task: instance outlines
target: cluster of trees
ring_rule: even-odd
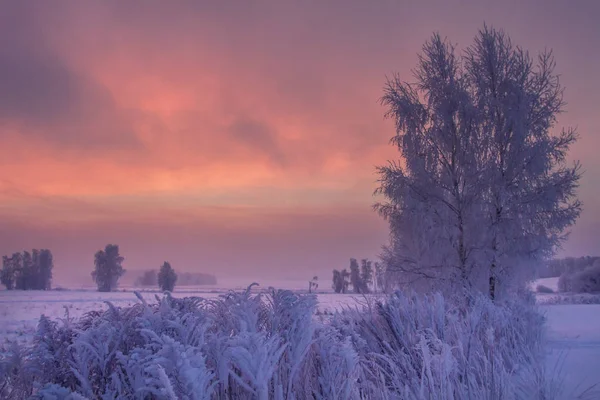
[[[0,272],[0,283],[5,286],[7,290],[47,290],[51,289],[53,262],[53,255],[49,249],[34,249],[30,252],[15,253],[11,256],[2,256],[2,268]],[[95,253],[94,260],[94,270],[90,273],[100,292],[108,292],[116,289],[120,278],[127,272],[123,267],[124,258],[120,254],[118,245],[108,244],[105,248]],[[135,282],[141,286],[158,286],[163,290],[173,291],[178,278],[174,270],[168,262],[164,262],[158,273],[154,270],[147,271]],[[192,273],[183,273],[184,281],[188,284],[203,284],[212,282],[216,283],[216,278],[211,275]]]
[[[347,293],[351,285],[353,293],[364,294],[374,291],[386,291],[387,286],[385,277],[386,275],[383,265],[377,262],[373,263],[371,260],[363,259],[360,265],[356,259],[350,258],[350,269],[333,270],[333,280],[332,287],[336,293]]]
[[[486,292],[494,300],[498,290],[520,283],[533,276],[536,264],[550,258],[580,214],[581,204],[575,196],[580,174],[580,164],[567,165],[567,153],[578,137],[574,128],[556,132],[556,117],[563,109],[563,89],[554,70],[556,64],[550,51],[544,51],[536,59],[516,45],[501,31],[484,27],[461,55],[447,40],[436,35],[424,45],[415,74],[416,83],[404,82],[397,76],[387,82],[382,104],[387,108],[386,116],[395,120],[396,134],[392,140],[401,153],[402,162],[392,162],[378,169],[381,184],[377,192],[386,199],[374,207],[390,223],[391,239],[382,256],[387,267],[413,288],[444,290],[453,293],[475,290]]]
[[[51,285],[53,264],[53,257],[51,251],[47,249],[33,249],[31,252],[25,251],[21,253],[15,253],[11,256],[3,256],[2,269],[0,272],[0,282],[5,286],[7,290],[47,290],[51,289]]]
[[[600,257],[595,257],[588,256],[576,258],[570,257],[562,259],[555,259],[547,263],[545,270],[546,274],[554,277],[559,276],[558,285],[558,290],[562,292],[591,293],[600,292]]]
[[[571,273],[584,270],[589,267],[590,267],[600,260],[600,257],[594,256],[586,256],[582,257],[569,257],[550,260],[542,265],[537,275],[541,278],[559,277],[566,273]]]
[[[99,250],[95,255],[95,268],[91,274],[100,292],[108,292],[113,290],[117,287],[118,281],[126,271],[122,265],[124,258],[119,254],[119,245],[107,244],[104,250]],[[165,261],[159,270],[158,274],[153,270],[147,271],[136,282],[144,286],[151,285],[158,285],[161,290],[166,291],[173,291],[177,279],[177,275],[169,262]]]

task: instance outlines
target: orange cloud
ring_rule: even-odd
[[[315,269],[330,270],[334,259],[344,264],[347,257],[375,256],[386,236],[385,225],[369,210],[376,181],[374,166],[398,155],[388,142],[394,130],[377,101],[386,76],[395,71],[409,79],[420,45],[436,29],[462,44],[469,40],[484,20],[504,28],[527,48],[554,47],[573,114],[565,114],[563,123],[579,122],[582,138],[573,155],[592,167],[584,178],[592,186],[597,172],[590,133],[600,121],[589,105],[600,103],[598,82],[585,78],[600,67],[600,56],[580,49],[597,48],[599,34],[593,11],[559,5],[525,5],[517,18],[505,4],[475,2],[458,7],[441,1],[407,8],[391,1],[368,5],[360,1],[297,3],[238,2],[235,7],[220,3],[200,2],[175,4],[107,1],[95,3],[30,4],[11,1],[0,14],[0,128],[0,199],[1,251],[6,253],[25,246],[61,248],[60,260],[82,260],[73,249],[85,241],[88,252],[115,236],[135,250],[134,263],[149,264],[151,257],[143,254],[144,243],[150,242],[183,260],[196,255],[196,245],[183,234],[207,239],[210,264],[244,265],[245,256],[223,259],[210,248],[235,248],[234,240],[253,244],[244,247],[253,269],[274,270],[283,262],[296,266],[314,262]],[[600,223],[592,191],[582,188],[588,222]],[[570,20],[577,21],[578,30],[558,29]],[[156,232],[167,231],[180,242]],[[323,243],[303,236],[317,235]],[[578,252],[594,250],[575,246]]]

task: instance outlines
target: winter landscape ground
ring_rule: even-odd
[[[600,304],[550,304],[552,295],[537,294],[537,299],[540,310],[547,318],[547,349],[546,372],[560,393],[557,399],[593,398],[599,394],[600,376]],[[39,291],[0,291],[0,337],[6,349],[11,341],[26,344],[32,340],[40,316],[44,315],[54,320],[62,318],[67,314],[76,319],[93,310],[106,310],[109,302],[118,307],[127,307],[140,302],[136,297],[134,292],[135,288],[124,288],[119,291],[107,293],[100,293],[90,289]],[[329,313],[349,307],[365,305],[367,298],[349,294],[338,294],[323,292],[317,294],[319,312]],[[212,288],[184,287],[174,293],[174,297],[198,296],[208,299],[214,299],[228,292],[226,288]],[[147,303],[154,303],[159,292],[153,290],[139,291]],[[556,288],[556,278],[540,279],[534,283]],[[371,295],[371,299],[375,299],[377,295]]]

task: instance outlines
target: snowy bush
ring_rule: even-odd
[[[33,344],[27,348],[13,346],[0,357],[0,398],[11,399],[235,399],[457,399],[471,398],[540,399],[548,395],[542,373],[543,317],[537,313],[532,298],[493,303],[484,297],[476,297],[467,305],[450,302],[440,295],[425,297],[398,292],[368,307],[350,308],[322,319],[316,318],[316,296],[272,289],[255,294],[249,288],[245,292],[227,294],[218,299],[157,297],[157,303],[148,304],[139,294],[140,304],[125,308],[110,306],[106,312],[90,312],[80,320],[51,321],[41,316]]]
[[[582,270],[569,271],[562,274],[559,279],[558,284],[559,291],[563,292],[586,293],[591,293],[600,292],[600,263],[598,262]]]

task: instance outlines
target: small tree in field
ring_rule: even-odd
[[[177,275],[174,270],[169,263],[165,261],[161,267],[158,274],[158,284],[159,288],[163,291],[168,291],[172,292],[174,290],[175,284],[177,280]]]
[[[397,77],[388,81],[382,101],[396,124],[396,135],[392,140],[402,154],[402,161],[379,168],[381,185],[378,191],[388,200],[375,207],[390,223],[391,241],[382,256],[389,269],[400,271],[407,282],[422,281],[427,287],[477,289],[488,292],[493,300],[499,282],[507,284],[531,274],[533,268],[524,268],[551,256],[579,215],[582,207],[575,194],[580,176],[579,164],[566,165],[566,155],[578,136],[572,128],[555,133],[556,117],[563,109],[562,88],[554,71],[555,64],[550,52],[543,52],[535,59],[522,49],[514,45],[503,32],[484,27],[462,55],[457,54],[454,47],[437,35],[424,45],[415,74],[416,83],[408,83]]]
[[[94,259],[95,268],[91,275],[94,281],[95,281],[100,292],[109,292],[115,289],[121,276],[125,273],[125,269],[121,266],[124,259],[119,253],[119,249],[118,245],[107,244],[104,250],[99,250],[95,255],[95,261]]]
[[[314,276],[309,282],[309,293],[312,293],[312,289],[317,290],[318,286],[318,276]]]

